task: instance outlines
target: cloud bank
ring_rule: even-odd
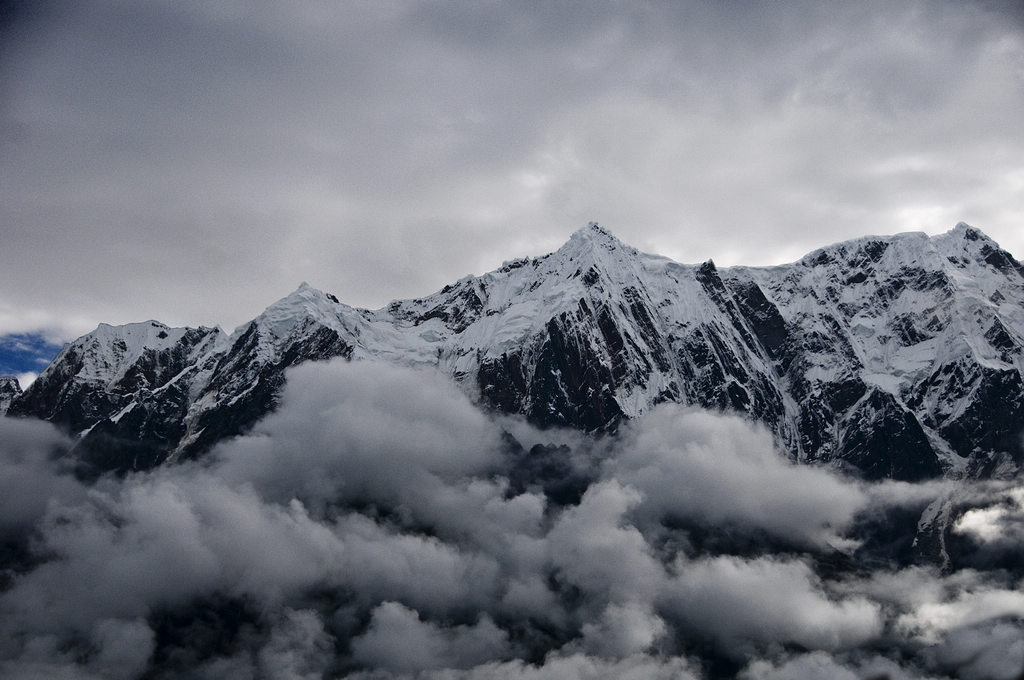
[[[4,677],[149,678],[191,677],[433,679],[786,677],[1013,678],[1024,665],[1024,602],[1018,593],[1020,572],[982,563],[990,525],[1015,521],[1019,494],[1010,487],[964,487],[972,507],[959,515],[961,569],[903,565],[868,554],[859,530],[887,507],[923,506],[949,492],[946,486],[901,488],[850,481],[819,468],[795,466],[775,451],[767,434],[738,419],[664,405],[616,437],[598,441],[552,432],[481,412],[448,381],[432,373],[341,360],[292,368],[280,408],[246,435],[224,443],[202,461],[86,484],[75,480],[66,464],[70,444],[44,423],[0,419],[0,472],[3,544],[0,587],[0,672]],[[548,498],[542,486],[516,490],[509,480],[524,456],[557,456],[588,485],[575,500]],[[525,444],[568,437],[575,448],[514,446],[510,435]]]

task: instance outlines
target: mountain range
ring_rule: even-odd
[[[75,455],[88,473],[128,472],[201,456],[219,441],[244,432],[276,407],[291,365],[337,357],[437,369],[453,378],[481,407],[520,416],[541,427],[570,427],[600,435],[666,401],[741,414],[770,430],[781,448],[800,462],[829,464],[868,479],[992,478],[1014,475],[1024,458],[1024,266],[981,231],[962,223],[938,237],[919,233],[864,237],[816,250],[794,263],[768,267],[718,267],[711,261],[688,265],[637,251],[594,222],[576,232],[554,254],[508,261],[494,272],[463,278],[426,297],[395,301],[378,310],[356,309],[306,283],[230,334],[218,328],[172,328],[155,321],[100,327],[68,344],[23,394],[10,380],[0,386],[0,411],[49,420],[76,438]]]

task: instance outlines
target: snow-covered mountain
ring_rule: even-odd
[[[797,262],[783,266],[717,268],[712,261],[690,266],[637,251],[594,223],[578,231],[557,251],[544,257],[516,259],[481,277],[466,277],[432,295],[371,310],[353,308],[305,284],[229,336],[217,328],[176,329],[154,322],[100,328],[68,345],[25,393],[12,401],[9,413],[50,419],[80,437],[80,455],[101,470],[144,469],[167,461],[199,456],[219,440],[244,431],[274,407],[289,365],[337,356],[441,368],[486,408],[523,415],[535,424],[604,432],[666,400],[743,413],[768,427],[794,458],[851,467],[870,478],[921,479],[940,475],[989,477],[1014,471],[1024,457],[1021,438],[1024,422],[1024,267],[980,231],[962,223],[935,238],[919,233],[863,238],[817,250]]]

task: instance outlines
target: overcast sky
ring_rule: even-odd
[[[1024,256],[1024,20],[1018,2],[349,2],[237,2],[81,0],[75,3],[7,0],[0,10],[0,334],[41,330],[66,339],[104,322],[121,323],[155,318],[173,325],[220,325],[229,330],[306,281],[353,305],[379,307],[396,298],[425,295],[466,274],[481,274],[514,257],[549,253],[589,220],[597,220],[629,244],[685,262],[772,264],[796,259],[810,250],[846,238],[911,230],[941,233],[961,219],[979,227],[1017,256]]]

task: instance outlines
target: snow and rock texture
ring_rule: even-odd
[[[3,415],[7,410],[10,404],[14,399],[22,394],[22,390],[19,382],[16,376],[8,375],[4,375],[0,377],[0,415]]]
[[[86,458],[101,469],[144,469],[160,463],[181,441],[188,406],[207,388],[209,367],[224,347],[224,333],[218,329],[172,328],[154,321],[115,327],[103,323],[94,331],[67,345],[24,393],[11,404],[7,415],[33,415],[42,417],[81,437]]]
[[[512,260],[494,272],[461,280],[426,298],[393,302],[382,310],[357,310],[305,284],[228,337],[218,329],[171,329],[155,322],[101,328],[67,346],[10,409],[10,414],[42,416],[79,435],[82,457],[100,470],[131,470],[201,454],[219,440],[244,431],[275,406],[289,365],[337,356],[440,368],[489,409],[523,415],[536,424],[603,432],[665,400],[742,413],[768,427],[796,459],[846,466],[869,478],[923,479],[940,475],[988,477],[1012,473],[1021,463],[1024,417],[1024,267],[980,231],[962,223],[936,238],[920,233],[864,238],[827,247],[789,265],[764,268],[685,265],[634,250],[594,223],[575,233],[561,249],[545,257]]]

